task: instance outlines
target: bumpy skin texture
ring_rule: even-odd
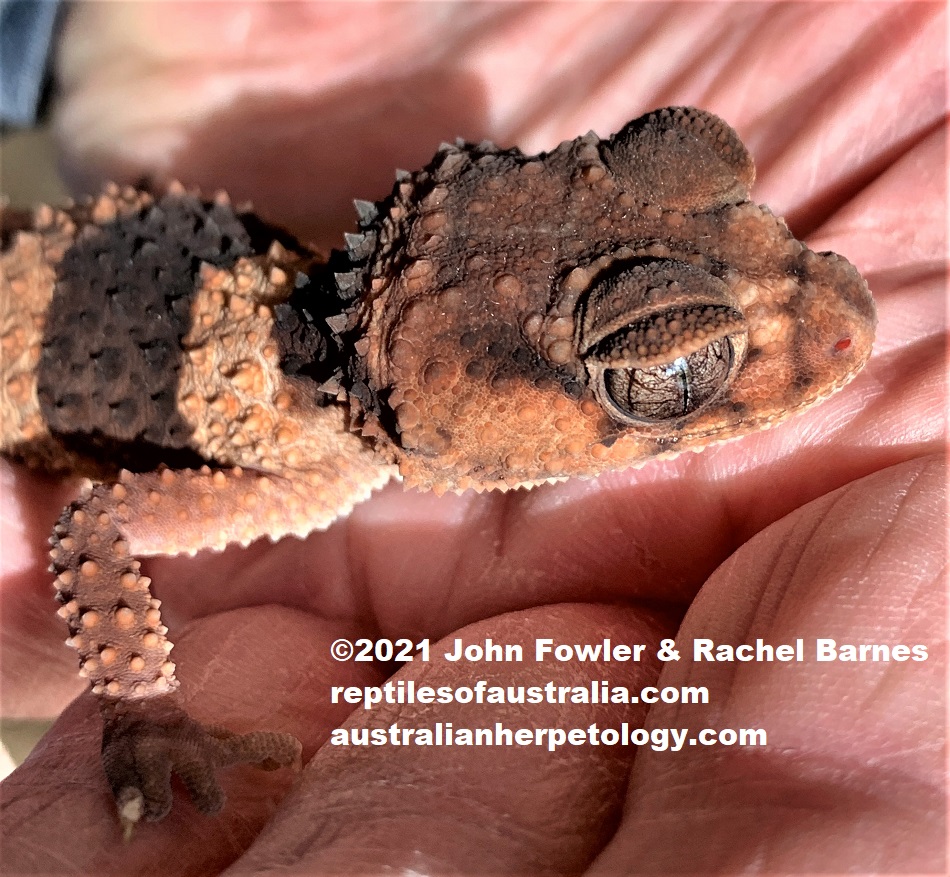
[[[358,323],[368,345],[359,363],[375,401],[366,421],[387,431],[399,450],[400,471],[414,484],[439,490],[523,486],[553,477],[588,475],[641,462],[669,451],[694,450],[780,421],[835,391],[855,374],[869,353],[876,318],[865,284],[851,265],[832,254],[814,254],[793,238],[782,220],[746,200],[755,170],[733,130],[709,114],[682,108],[658,111],[635,121],[606,141],[589,134],[536,158],[492,147],[444,147],[428,167],[398,184],[395,197],[374,230],[379,240],[365,267],[370,291],[360,306]],[[641,402],[615,404],[620,388],[632,379]],[[720,363],[699,361],[713,342],[730,338],[713,352]],[[712,392],[698,408],[690,410],[702,393]],[[674,363],[677,376],[657,375]]]
[[[198,808],[211,813],[222,805],[214,768],[243,760],[274,768],[299,758],[299,743],[284,734],[233,735],[194,724],[177,705],[170,643],[136,556],[187,552],[323,529],[399,472],[409,485],[436,490],[509,489],[638,464],[768,427],[836,391],[855,375],[869,356],[876,317],[867,286],[852,266],[836,254],[810,252],[769,211],[748,201],[754,164],[735,133],[715,116],[690,108],[667,108],[637,119],[606,141],[589,134],[536,157],[486,144],[443,146],[425,170],[400,175],[392,196],[376,205],[359,201],[360,229],[328,263],[220,197],[206,203],[176,187],[161,198],[113,187],[85,206],[38,210],[29,229],[9,234],[0,274],[2,448],[33,465],[84,470],[98,479],[64,512],[50,542],[60,611],[105,715],[103,763],[125,824],[167,813],[171,770],[182,774]]]

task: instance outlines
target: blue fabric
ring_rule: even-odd
[[[44,86],[50,49],[60,0],[0,0],[0,123],[25,126],[35,121]]]

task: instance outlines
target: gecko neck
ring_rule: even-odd
[[[274,308],[274,337],[279,346],[282,371],[287,375],[312,382],[320,405],[336,395],[346,360],[345,350],[347,346],[343,338],[349,303],[341,297],[334,279],[334,269],[338,253],[332,253],[328,264],[313,265],[308,273],[298,275],[297,287],[287,300]]]

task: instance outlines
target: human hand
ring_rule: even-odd
[[[391,669],[334,664],[327,647],[336,636],[450,637],[534,640],[646,642],[651,654],[662,637],[781,642],[819,636],[859,642],[940,642],[941,462],[943,388],[941,229],[919,219],[942,214],[942,97],[934,83],[942,44],[941,23],[930,8],[826,7],[760,10],[716,4],[705,7],[457,7],[440,19],[398,7],[321,7],[314,19],[290,19],[285,7],[250,6],[223,28],[221,7],[81,7],[72,24],[96,36],[63,58],[68,83],[60,119],[72,166],[88,175],[175,176],[210,189],[226,187],[305,236],[333,244],[353,224],[348,198],[385,195],[393,165],[417,167],[454,134],[541,150],[591,127],[605,134],[650,107],[673,103],[704,105],[736,126],[758,162],[756,199],[772,205],[813,248],[840,251],[866,275],[877,299],[880,323],[875,357],[846,392],[775,430],[639,470],[515,494],[436,498],[388,489],[324,535],[189,560],[150,561],[173,631],[191,622],[175,653],[195,717],[239,727],[265,727],[274,714],[314,752],[346,712],[326,705],[329,685],[371,684]],[[765,750],[690,749],[672,754],[590,747],[561,749],[322,749],[268,829],[235,869],[251,870],[280,861],[299,871],[376,870],[387,864],[425,870],[580,871],[597,855],[594,870],[835,870],[893,866],[931,869],[941,849],[943,708],[936,647],[925,664],[665,665],[660,684],[707,684],[710,707],[562,708],[547,714],[514,707],[440,710],[436,720],[467,724],[601,724],[767,729]],[[215,820],[197,820],[185,802],[121,850],[96,752],[99,732],[89,696],[72,706],[32,761],[5,785],[5,855],[24,869],[123,872],[159,862],[163,873],[207,872],[233,861],[253,840],[288,777],[236,771],[225,777],[230,803]],[[31,619],[51,605],[42,547],[63,497],[19,470],[3,502],[31,512],[12,538],[27,560],[8,577],[7,595],[31,611],[3,618],[13,657],[61,646],[55,617],[37,642]],[[603,678],[632,687],[654,683],[660,666],[544,667],[557,679]],[[470,684],[480,668],[439,661],[399,671],[432,684]],[[64,693],[32,674],[33,701],[58,706]],[[531,663],[505,667],[505,681],[537,680]],[[403,709],[397,719],[409,728],[434,718]],[[16,700],[23,682],[5,677],[5,696]],[[348,725],[380,721],[357,708]]]

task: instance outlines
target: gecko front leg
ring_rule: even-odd
[[[241,469],[164,470],[139,474],[123,471],[117,483],[96,485],[65,511],[53,534],[51,555],[62,616],[70,626],[69,644],[79,652],[82,675],[90,680],[105,719],[102,754],[105,771],[127,832],[139,819],[158,820],[168,813],[172,802],[170,781],[173,770],[183,780],[198,810],[215,813],[225,801],[214,774],[217,768],[243,762],[270,768],[295,764],[300,758],[300,743],[287,733],[257,732],[240,735],[196,723],[179,707],[175,693],[178,685],[157,598],[152,597],[149,578],[141,574],[138,556],[190,553],[205,547],[220,549],[233,542],[247,544],[265,533],[274,539],[291,534],[300,536],[327,525],[337,516],[343,496],[354,500],[356,490],[343,490],[350,477],[366,483],[365,462],[358,460],[349,464],[337,460],[323,472],[317,467],[292,479]],[[375,481],[388,479],[387,467],[379,467]],[[327,418],[339,413],[329,408]],[[377,486],[372,480],[363,490]]]
[[[178,706],[170,641],[136,556],[177,554],[324,529],[396,474],[389,454],[350,431],[352,411],[316,390],[314,380],[285,373],[282,360],[305,355],[307,367],[329,356],[332,331],[313,304],[300,314],[283,304],[293,290],[321,284],[323,260],[246,212],[236,211],[224,195],[208,202],[174,185],[162,197],[109,185],[98,198],[62,210],[38,209],[31,221],[17,216],[0,264],[0,319],[5,355],[0,369],[1,449],[34,465],[79,470],[103,480],[65,511],[51,539],[60,610],[106,720],[102,761],[127,828],[141,818],[160,819],[170,807],[170,773],[180,774],[200,810],[212,812],[223,804],[214,769],[241,760],[274,767],[299,759],[299,742],[284,734],[237,735],[197,725]],[[344,306],[330,297],[328,309]]]

